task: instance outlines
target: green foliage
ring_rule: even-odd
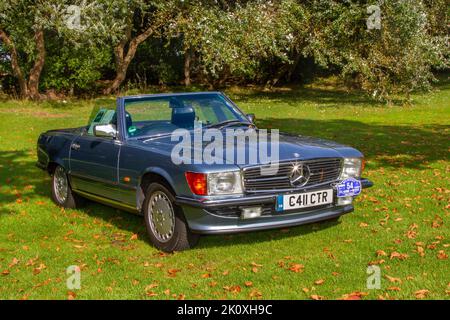
[[[34,30],[39,27],[45,31],[47,55],[41,89],[93,91],[96,80],[110,78],[114,67],[110,60],[118,43],[129,41],[145,28],[151,19],[156,27],[155,33],[140,46],[127,74],[127,81],[164,84],[176,84],[181,82],[187,71],[194,82],[216,86],[232,83],[276,84],[279,80],[288,82],[302,78],[305,66],[314,60],[313,73],[320,68],[341,76],[346,83],[363,90],[377,99],[386,100],[396,93],[410,94],[414,90],[429,89],[434,79],[433,71],[449,69],[448,13],[447,0],[376,1],[334,0],[276,0],[272,1],[254,0],[223,1],[203,0],[182,0],[160,1],[134,0],[95,1],[71,0],[34,1],[26,0],[5,0],[0,3],[0,27],[6,30],[16,45],[26,75],[36,57]],[[367,23],[373,16],[373,11],[367,11],[372,6],[380,7],[381,27],[369,29]],[[6,46],[2,46],[0,68],[10,73]],[[73,12],[70,7],[79,6],[80,13],[79,28],[73,28]],[[184,59],[189,62],[183,66]]]
[[[87,45],[81,46],[70,46],[61,41],[57,38],[52,38],[47,41],[47,50],[48,52],[46,64],[42,77],[41,86],[44,89],[53,89],[57,91],[81,93],[91,91],[95,86],[95,82],[101,79],[104,71],[111,63],[111,48],[106,46],[91,46]]]
[[[290,44],[290,38],[285,32],[289,28],[289,21],[283,17],[283,11],[279,10],[278,5],[264,1],[253,1],[241,4],[237,2],[234,7],[228,7],[224,9],[219,6],[205,6],[200,2],[195,3],[188,7],[179,16],[172,32],[182,32],[185,44],[185,49],[193,49],[198,57],[201,66],[200,70],[206,75],[216,79],[229,76],[242,77],[251,80],[256,78],[262,61],[270,57],[274,57],[288,62],[287,54]]]
[[[310,54],[315,57],[316,61],[324,66],[331,65],[339,65],[341,75],[358,83],[364,90],[381,99],[387,98],[390,93],[397,92],[409,93],[417,89],[427,89],[434,78],[431,72],[432,67],[448,68],[448,50],[445,46],[445,37],[430,34],[430,18],[422,1],[386,1],[380,6],[381,20],[381,28],[368,30],[364,22],[367,17],[366,7],[370,4],[365,5],[348,1],[343,2],[318,0],[312,2],[312,9],[316,14],[313,20],[315,32],[310,42]]]

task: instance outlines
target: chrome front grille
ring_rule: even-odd
[[[338,179],[341,171],[342,163],[342,159],[338,158],[323,158],[314,160],[300,161],[294,160],[292,161],[280,162],[277,170],[272,169],[268,166],[247,167],[243,169],[243,181],[246,192],[257,192],[279,190],[290,190],[298,188],[292,184],[291,185],[290,176],[294,165],[301,164],[308,167],[309,171],[309,178],[305,185],[300,186],[303,188],[307,188],[319,185],[330,183]],[[262,170],[264,170],[264,175],[262,174]]]

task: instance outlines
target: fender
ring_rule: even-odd
[[[146,174],[151,173],[156,174],[163,177],[168,183],[173,190],[176,190],[175,185],[173,179],[167,171],[159,167],[151,166],[153,167],[148,167],[141,172],[139,176],[138,182],[138,186],[136,189],[137,204],[137,208],[140,212],[141,211],[143,203],[145,199],[144,189],[143,191],[141,187],[142,179]]]

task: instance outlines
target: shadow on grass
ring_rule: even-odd
[[[252,90],[231,94],[234,99],[240,103],[254,102],[260,100],[265,100],[275,103],[286,104],[290,106],[296,106],[307,103],[313,104],[322,107],[331,107],[335,108],[342,107],[347,107],[350,105],[356,106],[371,107],[379,106],[380,103],[366,95],[359,92],[348,92],[341,90],[304,87],[295,87],[287,90],[264,91],[256,90]],[[402,101],[393,99],[392,103],[396,105],[402,104]]]
[[[336,83],[320,86],[301,86],[295,85],[282,88],[275,88],[269,91],[258,87],[241,87],[237,90],[230,89],[226,91],[239,103],[254,103],[259,100],[267,100],[265,103],[271,102],[285,104],[292,106],[297,106],[305,103],[309,103],[321,108],[343,108],[351,106],[356,106],[368,108],[386,105],[386,102],[380,102],[361,91],[352,89],[348,90],[344,87],[336,88]],[[448,90],[450,87],[450,78],[446,72],[437,77],[438,81],[433,84],[432,90]],[[401,106],[408,102],[405,96],[397,95],[391,95],[389,105],[397,106]],[[417,91],[413,93],[413,102],[416,95],[420,96],[427,92],[421,91]]]
[[[35,161],[32,159],[28,150],[20,150],[18,151],[0,151],[0,215],[16,214],[21,210],[25,210],[31,206],[35,206],[39,207],[37,203],[37,198],[42,199],[47,199],[50,203],[51,193],[51,182],[47,173],[35,166]],[[123,211],[88,201],[80,210],[93,217],[102,219],[117,226],[118,228],[125,229],[136,233],[136,231],[142,223],[142,218],[136,215],[128,214]],[[11,205],[17,204],[17,207]]]
[[[35,167],[34,162],[30,161],[30,153],[26,150],[20,150],[18,151],[0,151],[0,215],[10,213],[14,213],[14,210],[7,208],[7,205],[15,203],[22,203],[31,200],[36,197],[42,195],[44,180],[40,176],[37,167]],[[27,190],[33,190],[28,192]]]
[[[333,140],[358,149],[363,152],[366,158],[377,161],[376,167],[389,167],[419,169],[426,169],[430,163],[441,160],[448,160],[450,156],[450,125],[428,125],[419,127],[409,126],[400,126],[369,124],[357,121],[339,119],[335,120],[324,120],[267,118],[256,121],[260,128],[278,128],[282,131]]]

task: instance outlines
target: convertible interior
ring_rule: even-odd
[[[132,114],[126,110],[126,128],[128,135],[132,137],[157,135],[164,134],[168,134],[177,129],[191,129],[195,128],[197,122],[201,121],[202,115],[196,113],[196,109],[191,103],[175,98],[171,98],[167,102],[170,109],[170,119],[156,120],[133,120]],[[112,124],[117,126],[117,118],[116,111],[111,109],[101,108],[93,119],[88,128],[88,133],[93,135],[93,126],[100,124]],[[206,109],[209,113],[210,119],[212,114],[218,123],[229,118],[220,106],[214,104],[214,101],[208,101],[197,108],[201,112]],[[211,121],[203,121],[203,124],[209,125]],[[129,111],[134,111],[131,107]]]

